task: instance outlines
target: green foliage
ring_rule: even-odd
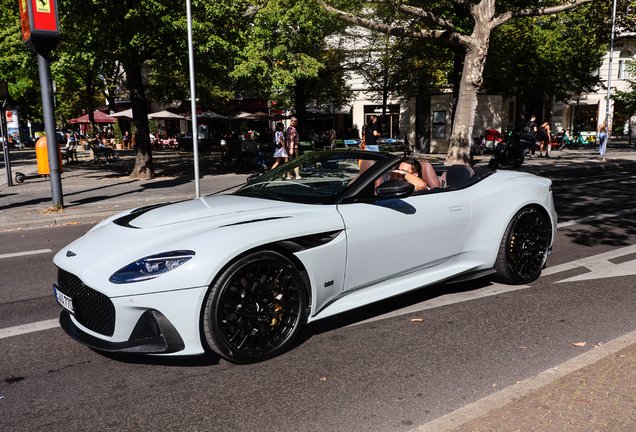
[[[517,96],[520,101],[528,104],[545,102],[553,98],[562,101],[566,101],[575,94],[591,91],[600,84],[598,71],[607,47],[607,23],[599,18],[598,4],[583,6],[576,10],[549,16],[529,18],[520,18],[509,21],[492,32],[490,50],[484,73],[483,92],[502,94],[508,97]]]
[[[256,10],[253,20],[245,19],[242,28],[242,38],[244,46],[240,53],[240,58],[231,75],[237,80],[238,89],[245,95],[257,96],[266,100],[276,102],[279,107],[288,108],[300,99],[323,99],[327,88],[331,94],[331,100],[343,101],[348,98],[345,82],[344,69],[334,61],[340,54],[337,49],[328,46],[327,39],[343,28],[343,23],[328,14],[312,0],[270,0]],[[304,94],[299,97],[299,90]]]
[[[627,91],[621,91],[614,89],[615,94],[611,96],[614,101],[614,108],[615,112],[630,116],[636,114],[636,80],[633,78],[636,77],[636,62],[632,61],[627,64],[626,69],[630,74],[632,78],[628,80]]]
[[[244,15],[250,4],[248,0],[200,1],[192,3],[193,29],[193,42],[195,69],[196,95],[200,104],[219,108],[225,106],[233,95],[231,73],[234,68],[242,41],[242,29],[245,20]],[[177,100],[188,100],[190,96],[190,86],[187,40],[187,18],[185,9],[181,6],[178,13],[171,18],[174,35],[173,43],[162,45],[155,56],[149,62],[150,74],[149,89],[151,98],[162,103],[168,103]]]

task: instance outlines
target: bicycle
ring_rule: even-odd
[[[584,149],[595,142],[595,136],[590,136],[586,139],[582,137],[583,136],[579,133],[572,138],[570,138],[567,134],[563,134],[561,143],[556,150],[561,150],[567,146],[572,149],[578,149],[582,146]]]

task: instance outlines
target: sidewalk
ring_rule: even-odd
[[[419,432],[455,431],[459,432],[570,431],[636,430],[636,332],[595,349],[588,347],[586,353],[564,364],[420,427]],[[12,152],[12,172],[20,171],[28,176],[25,183],[7,187],[4,165],[0,174],[0,232],[26,228],[98,222],[123,210],[157,202],[191,199],[195,193],[192,155],[173,152],[157,152],[153,154],[156,178],[149,180],[133,180],[128,177],[134,164],[134,155],[129,151],[119,151],[120,159],[112,164],[94,164],[88,158],[88,152],[80,152],[80,164],[63,165],[62,184],[65,208],[61,211],[51,211],[51,193],[49,180],[37,175],[34,151]],[[609,144],[605,163],[595,149],[553,151],[550,158],[528,157],[519,170],[545,176],[557,174],[566,175],[583,171],[598,172],[636,166],[636,149],[624,140],[612,140]],[[205,195],[232,189],[243,183],[251,171],[221,166],[219,155],[200,155],[200,194]],[[435,164],[443,164],[445,155],[421,156]],[[475,159],[476,166],[487,166],[490,155]]]
[[[124,210],[147,204],[194,198],[195,191],[192,154],[161,151],[153,153],[156,178],[149,180],[135,180],[128,177],[134,165],[134,155],[132,151],[118,151],[119,160],[109,164],[93,164],[87,151],[79,151],[80,162],[76,164],[65,164],[62,176],[62,188],[64,200],[64,210],[51,212],[52,198],[48,177],[37,175],[35,150],[11,151],[12,173],[21,172],[28,176],[24,183],[8,187],[3,162],[0,177],[0,230],[38,227],[83,222],[96,222]],[[550,158],[528,157],[519,170],[545,176],[557,173],[562,175],[571,172],[584,170],[589,171],[615,169],[636,164],[636,148],[629,146],[626,140],[612,140],[609,145],[605,163],[595,149],[553,151]],[[244,183],[246,177],[254,171],[242,170],[235,166],[221,166],[219,154],[206,154],[199,157],[200,184],[200,196],[219,192]],[[421,155],[434,164],[443,164],[446,155]],[[486,166],[491,156],[487,154],[474,159],[475,166]]]

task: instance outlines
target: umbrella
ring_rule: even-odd
[[[274,120],[275,118],[274,116],[263,112],[255,112],[257,113],[250,114],[246,116],[242,117],[242,119],[249,120],[265,121],[270,120]]]
[[[229,120],[229,118],[211,111],[208,111],[197,114],[197,118],[202,119],[224,120]],[[186,117],[190,120],[191,116],[192,115],[190,115]]]
[[[94,117],[95,123],[115,123],[116,119],[98,110],[94,111]],[[70,123],[89,123],[89,114],[85,114],[81,116],[67,121]]]
[[[148,119],[153,120],[170,120],[175,119],[173,120],[182,119],[186,119],[186,117],[167,111],[164,111],[166,110],[154,113],[148,115]]]
[[[111,114],[109,116],[114,117],[118,119],[133,119],[133,117],[132,108],[119,112]]]
[[[243,119],[251,114],[243,111],[240,112],[232,115],[231,118],[232,119],[238,120],[239,119]]]

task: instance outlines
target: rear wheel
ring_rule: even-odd
[[[228,268],[213,284],[207,296],[203,318],[203,327],[206,341],[211,349],[226,359],[238,363],[249,363],[265,360],[280,354],[296,335],[301,325],[303,312],[307,302],[307,295],[301,276],[289,259],[278,253],[270,251],[263,251],[254,253],[240,259]]]
[[[518,212],[509,224],[504,234],[495,265],[498,279],[504,283],[515,284],[522,284],[532,282],[539,277],[547,259],[552,232],[550,223],[542,213],[535,208],[529,207]]]

